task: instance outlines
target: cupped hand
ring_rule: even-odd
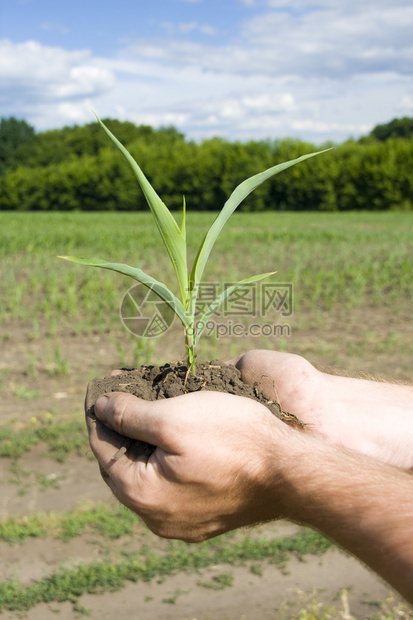
[[[320,372],[306,359],[298,355],[288,353],[266,350],[252,350],[226,362],[235,365],[241,374],[241,379],[246,383],[257,386],[270,398],[278,403],[284,411],[295,415],[311,429],[326,434],[326,425],[324,403],[324,374]]]
[[[141,516],[151,530],[161,536],[195,542],[241,526],[277,517],[283,509],[272,501],[278,466],[288,459],[289,436],[294,432],[277,419],[262,405],[250,399],[222,393],[205,391],[153,402],[144,401],[126,393],[110,393],[99,398],[94,407],[94,416],[89,414],[88,421],[91,447],[99,463],[103,477],[117,498],[123,503]],[[114,455],[120,446],[120,439],[118,434],[147,442],[157,447],[150,456],[142,454],[133,443],[121,458],[114,460]],[[277,465],[273,460],[274,446],[278,446]]]
[[[244,382],[257,385],[271,398],[277,400],[283,410],[295,415],[306,424],[304,432],[314,436],[318,435],[329,443],[339,447],[348,449],[399,467],[413,469],[413,410],[412,387],[348,376],[329,374],[319,371],[300,355],[264,350],[252,350],[229,361],[239,369]]]

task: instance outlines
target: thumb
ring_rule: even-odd
[[[243,354],[241,354],[229,360],[226,360],[225,363],[227,365],[232,365],[236,367],[238,363],[243,356]]]
[[[112,392],[99,397],[94,406],[94,412],[97,419],[104,424],[121,435],[133,439],[143,441],[168,451],[169,445],[164,431],[166,416],[165,401],[147,401],[127,393],[119,392]]]

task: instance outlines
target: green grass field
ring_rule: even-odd
[[[118,507],[91,503],[86,509],[77,507],[76,484],[70,485],[71,468],[78,468],[79,476],[92,464],[82,418],[82,405],[86,381],[115,367],[167,361],[182,354],[183,344],[179,323],[161,339],[139,341],[124,330],[119,319],[119,301],[134,281],[117,274],[66,263],[56,257],[60,254],[102,258],[139,267],[177,291],[173,270],[149,213],[0,213],[0,321],[2,352],[0,363],[0,460],[3,469],[0,491],[16,509],[4,509],[0,527],[0,545],[25,548],[32,540],[43,540],[45,545],[89,536],[87,544],[99,550],[99,560],[61,567],[58,561],[43,579],[35,578],[29,586],[13,574],[0,581],[0,609],[29,610],[42,602],[72,601],[77,615],[88,612],[77,603],[83,593],[112,591],[123,588],[127,581],[166,579],[169,574],[220,564],[221,572],[213,577],[199,577],[198,587],[206,591],[232,590],[232,566],[244,565],[258,579],[272,554],[273,561],[325,552],[330,547],[319,537],[286,537],[284,547],[257,535],[251,548],[249,532],[207,544],[197,550],[179,543],[158,548],[152,538],[142,538],[138,562],[128,549],[143,529]],[[200,350],[201,357],[226,359],[249,348],[276,348],[305,355],[316,364],[364,370],[401,380],[410,379],[413,350],[411,324],[413,289],[413,213],[259,213],[233,214],[212,252],[205,274],[208,282],[231,282],[258,273],[277,270],[274,281],[294,283],[294,311],[291,317],[272,316],[291,325],[291,335],[268,338],[205,337]],[[285,609],[278,617],[304,620],[349,617],[312,597],[303,599],[301,611]],[[187,217],[190,261],[215,214],[190,213]],[[412,617],[406,607],[394,607],[395,603],[379,603],[367,617],[385,619]],[[166,605],[178,604],[186,593],[178,588],[161,601]],[[62,495],[74,494],[70,508],[62,508]],[[21,507],[27,499],[27,515]]]
[[[413,245],[413,213],[359,213],[341,214],[273,213],[234,214],[227,224],[212,253],[206,272],[206,279],[230,281],[265,271],[277,270],[277,280],[294,282],[296,292],[295,309],[317,310],[331,308],[338,303],[350,308],[368,304],[392,304],[396,309],[412,299],[413,284],[411,276]],[[157,278],[165,278],[170,287],[175,287],[173,273],[150,213],[109,213],[0,213],[0,229],[1,283],[0,316],[2,321],[29,320],[79,321],[85,328],[108,323],[121,294],[130,283],[127,278],[65,263],[56,258],[57,254],[97,257],[138,266]],[[189,212],[187,219],[190,258],[194,257],[196,249],[214,216],[210,214]]]

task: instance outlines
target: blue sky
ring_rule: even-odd
[[[413,5],[411,0],[292,0],[85,0],[2,0],[0,6],[0,117],[14,116],[25,119],[40,130],[93,121],[91,107],[102,117],[110,117],[158,126],[173,124],[190,138],[198,140],[216,135],[235,140],[296,137],[318,144],[327,140],[340,141],[365,134],[375,125],[402,116],[413,116]]]
[[[178,31],[181,26],[185,40],[198,41],[204,40],[214,44],[225,43],[234,36],[239,22],[259,13],[258,7],[235,1],[210,0],[206,1],[174,0],[165,1],[129,0],[112,1],[74,0],[67,2],[56,0],[3,0],[0,10],[0,35],[19,43],[33,38],[47,45],[64,46],[67,50],[84,49],[91,49],[95,55],[115,54],[123,46],[139,38],[161,40],[172,31],[173,25]]]

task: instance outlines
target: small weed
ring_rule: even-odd
[[[128,366],[127,357],[126,351],[125,350],[123,346],[118,342],[116,342],[116,347],[118,355],[118,364],[119,368],[124,368]]]
[[[111,559],[81,564],[71,569],[62,568],[48,577],[26,586],[15,580],[0,583],[0,609],[19,611],[27,610],[41,602],[66,601],[76,602],[80,594],[117,590],[121,589],[127,581],[135,582],[139,581],[164,580],[167,576],[177,572],[200,570],[219,564],[240,565],[249,560],[262,560],[272,558],[288,558],[290,553],[311,554],[321,554],[331,547],[331,543],[316,533],[305,531],[297,535],[281,539],[254,539],[248,538],[239,540],[231,534],[195,546],[172,540],[163,553],[157,553],[149,548],[142,549],[140,553],[130,552],[116,563]],[[36,517],[10,518],[0,524],[3,529],[3,539],[17,541],[32,536],[39,536],[50,530],[61,531],[62,527],[61,517],[54,516],[55,522],[49,520],[48,516],[37,515]],[[232,586],[232,574],[224,573],[212,582],[220,588]],[[101,518],[95,514],[91,523],[90,512],[86,511],[88,525],[97,528]],[[184,591],[177,591],[164,601],[172,605]],[[80,510],[72,517],[79,526],[77,532],[83,527]]]
[[[185,590],[177,589],[172,595],[163,599],[162,598],[162,603],[169,604],[176,604],[178,598],[184,594],[188,594],[189,590]]]
[[[51,413],[47,413],[42,419],[33,416],[30,421],[30,425],[16,432],[8,428],[0,428],[0,457],[4,457],[16,459],[32,449],[36,444],[43,443],[48,446],[47,456],[48,456],[59,462],[63,461],[69,453],[76,452],[83,455],[87,452],[88,446],[83,419],[66,422],[56,423]]]
[[[37,361],[35,357],[29,352],[31,351],[26,351],[26,356],[28,361],[26,374],[30,377],[35,380],[38,378]]]
[[[39,340],[41,335],[39,322],[37,318],[34,318],[32,322],[32,331],[28,334],[28,339],[33,341],[38,340]]]
[[[156,581],[164,582],[167,576],[179,572],[199,570],[221,564],[244,565],[246,561],[253,560],[256,566],[260,566],[259,560],[285,558],[299,550],[300,555],[324,553],[332,545],[315,532],[304,531],[299,534],[281,539],[239,539],[232,533],[195,546],[173,541],[161,554],[147,547],[126,554],[117,563],[110,558],[79,565],[71,569],[61,568],[46,578],[24,585],[15,579],[0,583],[0,610],[25,611],[42,602],[49,603],[71,601],[82,615],[87,615],[88,610],[82,611],[77,599],[84,593],[102,593],[120,590],[127,581]],[[332,620],[339,617],[354,618],[350,614],[346,593],[342,593],[337,609],[320,602],[315,595],[297,591],[297,612],[293,611],[291,604],[285,602],[277,612],[277,617],[281,620]],[[55,514],[8,519],[0,524],[4,533],[7,528],[9,541],[20,542],[29,536],[36,536],[61,532],[64,515]],[[78,510],[67,516],[79,524],[78,532],[88,523],[88,527],[97,527],[104,514],[112,513],[112,522],[123,519],[124,512],[118,508],[110,511],[106,505],[93,514],[93,510]],[[397,603],[390,597],[379,605],[378,612],[372,620],[411,620],[413,616],[406,605]],[[234,585],[232,572],[224,572],[214,576],[204,587],[220,590]],[[165,604],[174,605],[180,597],[189,591],[177,589],[161,601]],[[147,596],[144,601],[149,602],[153,597]]]
[[[34,390],[30,389],[23,385],[21,386],[20,386],[16,389],[14,394],[17,398],[21,399],[28,400],[38,397],[43,394],[41,390]]]
[[[11,516],[0,522],[0,540],[4,540],[10,544],[19,543],[30,537],[53,537],[66,542],[71,539],[80,536],[86,528],[96,532],[101,536],[111,539],[115,539],[132,534],[139,521],[134,513],[121,506],[114,508],[109,508],[103,505],[98,505],[91,508],[79,508],[67,513],[37,513],[20,517]],[[63,478],[60,474],[49,476],[38,477],[44,489],[56,485],[58,480]]]
[[[73,605],[73,609],[74,613],[78,616],[89,616],[92,614],[92,610],[90,609],[88,609],[77,603]]]
[[[261,564],[253,564],[250,568],[251,573],[258,576],[262,576],[263,574],[263,568]]]
[[[6,388],[8,384],[8,382],[11,372],[9,369],[4,369],[3,371],[2,369],[0,380],[0,391]]]
[[[47,366],[48,372],[50,376],[59,377],[66,376],[70,374],[71,368],[70,363],[67,359],[62,356],[59,345],[56,345],[54,349],[52,361],[49,355],[49,360]]]
[[[99,373],[99,372],[96,367],[92,367],[88,372],[88,380],[91,380],[97,377]]]
[[[40,486],[42,491],[50,488],[59,489],[60,487],[59,481],[63,480],[64,476],[58,472],[53,474],[43,475],[37,476],[37,481]]]
[[[8,483],[13,484],[20,485],[25,480],[26,480],[30,473],[28,470],[16,462],[12,462],[9,468],[9,470],[12,475],[12,477],[8,479]]]
[[[47,337],[52,339],[56,338],[57,334],[57,324],[56,319],[52,317],[52,318],[49,319],[49,322],[46,334]]]
[[[158,339],[159,338],[145,339],[144,338],[138,340],[133,349],[132,356],[132,366],[136,367],[142,365],[144,360],[150,361],[153,357]]]
[[[278,611],[277,617],[281,620],[333,620],[340,618],[347,620],[361,620],[361,617],[352,614],[348,597],[348,591],[344,589],[340,592],[338,597],[339,601],[338,607],[325,604],[319,600],[316,592],[308,593],[299,590],[295,590],[296,600],[294,603],[284,601]],[[370,620],[398,620],[402,619],[409,620],[413,619],[413,614],[405,603],[396,603],[393,597],[390,597],[384,601],[377,601],[376,607],[380,610],[373,616],[369,616]],[[292,611],[292,605],[299,607],[297,611]]]
[[[277,349],[280,351],[285,352],[288,350],[288,346],[287,341],[285,338],[279,338],[281,339],[277,340]]]
[[[204,582],[198,581],[197,585],[214,590],[219,591],[217,590],[222,590],[233,586],[233,576],[231,572],[226,572],[213,576],[210,581]]]
[[[42,536],[43,530],[42,519],[40,515],[35,518],[31,517],[21,517],[17,518],[13,517],[9,517],[0,522],[0,538],[11,545],[13,544],[20,543],[29,538],[37,538]]]

